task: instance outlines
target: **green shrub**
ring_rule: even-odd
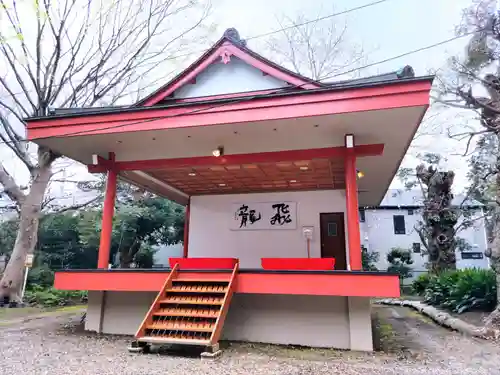
[[[460,270],[444,272],[437,276],[430,276],[424,294],[424,301],[429,304],[450,310],[458,313],[462,313],[471,310],[492,311],[496,304],[496,282],[493,270],[473,269]]]
[[[431,305],[447,308],[449,308],[449,299],[451,287],[453,285],[458,281],[459,275],[456,271],[445,271],[438,276],[432,277],[425,291],[424,296],[424,301]]]
[[[86,300],[87,292],[77,291],[69,291],[59,290],[52,288],[45,288],[35,285],[25,292],[24,301],[25,302],[31,305],[36,305],[46,307],[62,306],[80,303]]]
[[[397,247],[391,249],[387,256],[387,260],[390,265],[388,266],[387,271],[398,274],[400,279],[400,284],[402,287],[404,279],[412,277],[412,268],[410,267],[413,263],[412,254],[409,250]]]
[[[379,252],[372,251],[368,251],[367,247],[362,246],[362,269],[365,271],[377,271],[376,263],[378,262],[380,256]]]
[[[417,277],[413,282],[411,286],[412,288],[412,293],[416,294],[417,295],[424,295],[425,291],[429,284],[431,280],[432,275],[428,273],[424,273]]]
[[[52,287],[54,280],[54,272],[46,265],[40,265],[29,270],[28,277],[28,287],[32,286],[37,285],[44,287]]]

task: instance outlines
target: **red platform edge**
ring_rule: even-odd
[[[192,269],[196,270],[209,269],[217,270],[228,269],[233,269],[234,267],[239,261],[237,258],[169,258],[169,262],[171,269],[176,265],[174,264],[179,264],[179,269]]]
[[[335,258],[261,258],[261,264],[263,269],[268,270],[334,270],[335,262]]]

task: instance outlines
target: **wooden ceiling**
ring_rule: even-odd
[[[287,162],[255,163],[249,164],[202,166],[171,168],[167,168],[148,170],[147,173],[156,178],[165,182],[189,195],[268,192],[278,191],[301,190],[344,189],[345,185],[343,157],[334,159],[318,159]]]

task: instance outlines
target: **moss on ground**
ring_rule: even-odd
[[[12,322],[17,322],[20,320],[28,319],[37,317],[41,317],[69,313],[84,311],[86,307],[85,305],[77,305],[73,306],[66,306],[49,308],[33,307],[32,306],[15,308],[0,308],[0,325],[4,325],[9,324]]]

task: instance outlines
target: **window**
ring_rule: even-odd
[[[361,222],[365,222],[365,211],[364,209],[360,209],[359,212],[359,221]]]
[[[408,209],[408,215],[413,215],[414,214],[414,210],[412,209]]]
[[[337,236],[337,223],[333,222],[329,222],[331,223],[328,223],[328,228],[327,226],[328,232],[328,236]]]
[[[416,253],[421,253],[421,244],[419,243],[413,243],[412,246],[413,252]]]
[[[394,233],[397,234],[406,234],[405,228],[405,224],[404,215],[394,215],[393,217],[394,229]]]
[[[483,255],[484,256],[482,252],[463,252],[461,253],[462,259],[483,259]]]

